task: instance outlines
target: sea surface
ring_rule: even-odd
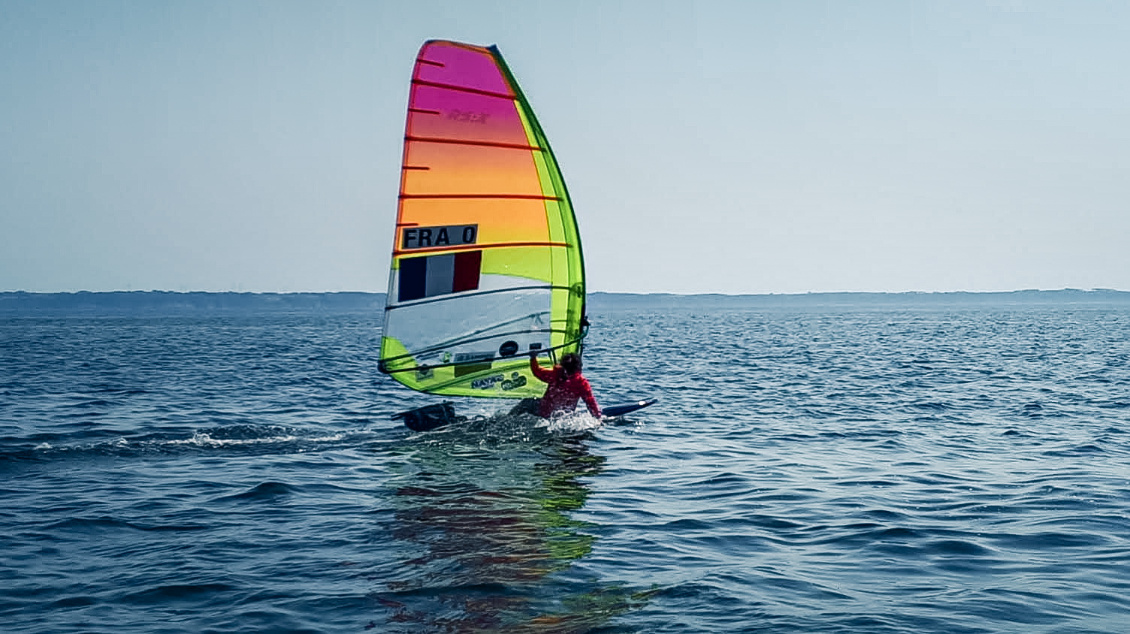
[[[0,625],[4,632],[907,632],[1130,632],[1130,303],[1078,303],[1052,298],[1044,302],[895,301],[734,307],[710,301],[593,303],[585,371],[604,404],[655,395],[659,404],[604,426],[582,414],[547,425],[524,419],[481,420],[435,432],[412,433],[389,416],[435,400],[402,388],[378,372],[379,310],[11,311],[0,317]],[[458,400],[460,412],[485,416],[507,409],[510,402]]]

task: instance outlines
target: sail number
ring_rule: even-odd
[[[402,230],[401,250],[406,250],[475,244],[477,239],[477,224],[473,225],[461,225],[426,227],[407,227]]]

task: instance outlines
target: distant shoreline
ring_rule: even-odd
[[[596,292],[588,295],[589,313],[627,309],[754,309],[887,308],[1001,307],[1027,305],[1114,305],[1130,307],[1130,291],[1064,289],[1060,290],[1026,290],[1002,292],[835,292],[792,294],[754,294],[744,295],[700,294],[686,295],[667,293],[641,294]],[[45,293],[17,292],[0,292],[0,315],[10,316],[56,314],[178,314],[259,312],[348,313],[383,312],[386,294],[369,292],[279,293],[224,292],[129,291]]]

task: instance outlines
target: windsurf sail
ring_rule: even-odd
[[[443,395],[522,398],[542,395],[546,385],[531,377],[527,352],[539,350],[561,354],[580,351],[584,328],[585,281],[581,244],[572,206],[560,171],[543,130],[497,48],[431,40],[422,46],[415,63],[409,98],[398,209],[381,348],[380,369],[413,390]]]

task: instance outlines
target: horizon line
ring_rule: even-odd
[[[823,295],[949,295],[955,294],[980,295],[1024,293],[1057,293],[1061,292],[1098,293],[1130,293],[1130,290],[1099,287],[1086,288],[1065,287],[1061,288],[1031,288],[1004,290],[912,290],[890,291],[831,290],[778,292],[733,292],[711,291],[694,292],[660,291],[642,292],[593,290],[586,294],[591,295],[602,294],[611,295],[695,297],[702,296],[729,297],[777,297]],[[207,290],[130,289],[108,290],[46,291],[0,290],[0,295],[26,294],[32,295],[123,294],[127,293],[150,294],[279,295],[321,295],[346,294],[384,295],[387,291],[355,290],[288,291]]]

